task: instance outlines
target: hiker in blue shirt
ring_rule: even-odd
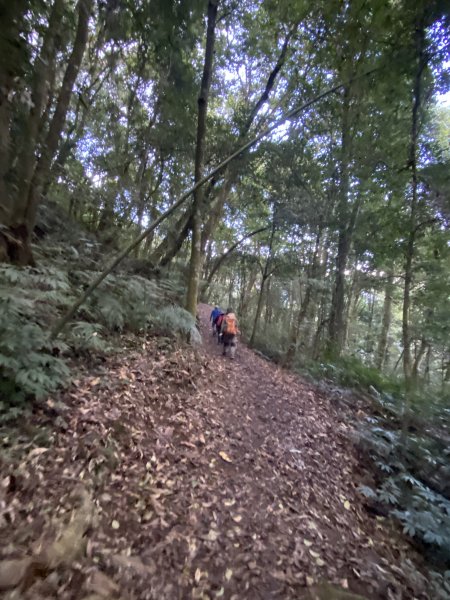
[[[217,330],[216,325],[216,320],[219,315],[223,313],[222,312],[218,306],[215,306],[211,313],[210,317],[210,321],[212,324],[212,330],[213,336],[215,335]]]

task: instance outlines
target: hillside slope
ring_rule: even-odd
[[[48,400],[14,442],[3,433],[0,535],[9,542],[0,549],[0,588],[7,598],[21,597],[36,600],[47,598],[79,599],[122,598],[156,599],[195,598],[346,598],[347,588],[368,598],[427,598],[427,583],[410,561],[414,554],[381,519],[368,516],[358,492],[358,462],[348,438],[348,415],[304,380],[263,360],[241,344],[234,362],[223,358],[208,325],[210,306],[199,306],[204,345],[195,349],[169,347],[163,338],[150,338],[139,351],[127,349],[79,378],[66,393]],[[339,593],[323,586],[324,580],[340,587]]]

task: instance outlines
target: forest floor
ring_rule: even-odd
[[[357,489],[361,481],[361,467],[349,437],[351,411],[336,404],[317,387],[267,361],[240,344],[235,362],[223,357],[208,325],[210,306],[199,305],[204,344],[199,348],[172,347],[162,338],[150,338],[138,348],[125,344],[121,353],[94,365],[85,365],[69,390],[47,401],[14,435],[1,432],[0,525],[0,596],[9,599],[144,599],[171,600],[189,598],[224,599],[356,598],[349,591],[370,599],[428,598],[425,579],[416,568],[418,557],[387,520],[369,514]]]

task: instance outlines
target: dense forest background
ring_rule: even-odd
[[[448,515],[448,426],[450,388],[450,106],[443,101],[449,91],[449,3],[437,1],[367,0],[309,2],[304,0],[159,0],[137,1],[95,0],[1,1],[0,94],[0,361],[5,408],[55,389],[69,376],[64,356],[110,350],[114,331],[177,331],[196,337],[194,316],[199,299],[235,308],[246,340],[266,356],[312,377],[366,389],[383,408],[371,437],[381,444],[404,448],[407,441],[421,449],[412,462],[404,457],[392,467],[385,455],[382,469],[392,475],[381,499],[398,506],[398,514],[413,534],[420,530],[432,542],[444,546],[443,515]],[[397,477],[421,494],[403,474],[411,469],[433,487],[434,524],[412,519]],[[60,337],[48,338],[48,331],[107,265],[111,255],[122,252],[125,260],[92,293]],[[422,440],[416,435],[425,421],[428,429]],[[391,434],[380,434],[381,419]],[[233,153],[234,159],[216,170]]]

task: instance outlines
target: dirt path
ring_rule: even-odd
[[[427,598],[407,572],[406,545],[389,541],[391,533],[383,522],[368,515],[357,492],[357,461],[346,435],[348,427],[345,414],[305,381],[267,362],[240,345],[235,362],[220,357],[220,350],[210,333],[208,322],[210,307],[199,306],[204,344],[199,350],[168,350],[163,340],[151,340],[147,346],[111,359],[103,367],[89,368],[60,402],[53,399],[33,417],[36,424],[49,426],[48,439],[35,441],[39,431],[32,423],[15,444],[1,439],[7,450],[2,466],[2,486],[0,490],[0,537],[9,541],[0,551],[3,560],[37,553],[67,525],[74,503],[70,493],[81,482],[91,495],[96,511],[95,523],[87,530],[87,553],[68,564],[61,563],[49,573],[35,575],[23,589],[21,598],[99,599],[104,598],[175,600],[188,598],[263,599],[309,598],[317,583],[327,581],[370,598]],[[332,592],[322,592],[321,598],[333,599]]]

